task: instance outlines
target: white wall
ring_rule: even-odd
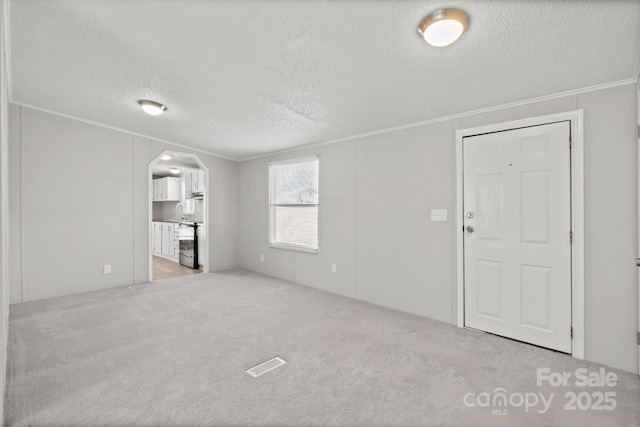
[[[165,149],[188,152],[175,146],[28,108],[11,105],[10,149],[11,171],[11,203],[12,209],[11,230],[17,238],[12,240],[13,265],[17,270],[11,276],[11,302],[28,301],[144,282],[148,281],[148,163]],[[239,164],[235,162],[196,152],[209,169],[212,204],[209,217],[212,238],[210,242],[210,271],[238,267],[237,234]],[[107,275],[102,273],[104,264],[112,264],[112,273]]]
[[[177,201],[163,201],[161,202],[153,202],[153,219],[177,219],[176,210]],[[186,220],[191,221],[199,222],[203,221],[203,214],[204,210],[203,208],[204,200],[199,199],[194,200],[195,213],[192,215],[184,214],[182,215]]]
[[[175,209],[178,202],[174,201],[164,201],[160,202],[153,202],[153,219],[175,219],[176,215]]]
[[[0,397],[0,414],[4,414],[4,398],[6,382],[9,300],[10,245],[9,226],[8,220],[10,215],[9,206],[9,141],[8,128],[9,122],[8,85],[5,41],[5,15],[8,11],[4,9],[8,3],[3,1],[0,5],[0,250],[1,254],[0,267]]]
[[[638,373],[638,348],[636,339],[638,320],[638,270],[635,264],[638,241],[638,211],[636,117],[636,92],[633,84],[613,90],[588,93],[577,96],[578,106],[585,109],[585,279],[585,354],[588,359]]]
[[[636,84],[622,86],[439,122],[242,162],[240,166],[241,214],[241,265],[251,270],[450,323],[455,323],[455,283],[456,255],[454,221],[455,203],[455,131],[460,129],[584,108],[585,128],[585,239],[586,359],[637,373],[638,348],[636,344],[637,312],[637,272],[634,262],[637,242],[636,123]],[[313,154],[320,155],[320,251],[317,255],[268,248],[268,161]],[[449,210],[450,222],[430,222],[430,209]],[[331,274],[330,263],[338,263],[338,274]],[[265,254],[265,261],[260,263],[260,254]]]

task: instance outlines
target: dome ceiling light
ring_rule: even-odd
[[[148,100],[140,100],[138,102],[146,113],[154,116],[162,114],[166,110],[166,106],[157,102]]]
[[[457,9],[440,9],[430,14],[424,18],[419,27],[418,31],[428,44],[437,47],[442,47],[447,46],[453,43],[465,32],[469,25],[469,17],[464,11]]]

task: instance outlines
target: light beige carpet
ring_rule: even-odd
[[[5,420],[8,426],[227,426],[269,425],[430,426],[442,425],[640,426],[640,382],[635,374],[604,368],[617,376],[616,386],[578,387],[573,380],[566,386],[536,385],[536,368],[573,373],[580,368],[595,374],[603,367],[547,350],[391,310],[241,270],[219,274],[204,274],[127,287],[11,306],[9,362]],[[585,409],[565,410],[571,393],[582,394],[581,407],[586,408],[586,399],[599,400],[599,393],[615,393],[613,410]],[[254,379],[244,370],[275,356],[282,357],[289,363]],[[542,401],[533,406],[533,394],[552,400],[545,412]],[[528,410],[520,402],[519,395],[530,402]]]

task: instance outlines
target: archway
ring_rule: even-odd
[[[209,170],[199,158],[194,154],[165,150],[148,164],[148,251],[149,281],[209,271],[209,238],[211,234],[209,228]]]

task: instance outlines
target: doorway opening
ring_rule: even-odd
[[[148,176],[149,276],[149,281],[209,272],[209,231],[208,216],[209,194],[209,171],[197,155],[165,150],[149,163]]]
[[[584,209],[582,109],[569,112],[462,130],[456,133],[457,193],[456,221],[457,251],[456,323],[460,327],[468,327],[549,348],[556,348],[582,360],[584,355]],[[561,265],[554,264],[561,255],[566,261]],[[567,205],[562,208],[560,200],[565,200]],[[563,143],[561,149],[551,144]]]

